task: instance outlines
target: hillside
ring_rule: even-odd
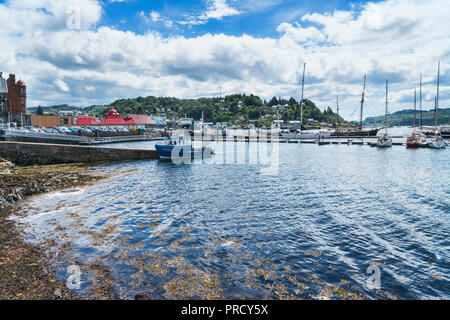
[[[50,115],[55,114],[59,111],[67,111],[78,110],[93,115],[102,113],[106,106],[99,106],[95,105],[87,107],[80,107],[72,106],[65,104],[61,104],[63,105],[45,106],[41,107],[43,112]],[[32,113],[36,113],[38,109],[38,107],[30,107],[29,109],[28,107],[28,112]]]
[[[411,109],[407,109],[393,113],[389,115],[389,125],[402,126],[412,126],[413,124],[414,111]],[[417,120],[417,125],[419,125],[420,117],[422,113],[422,125],[427,126],[432,126],[434,122],[434,109],[432,110],[419,112],[418,110],[416,114]],[[450,107],[445,109],[439,109],[438,114],[438,125],[446,125],[450,124]],[[384,126],[384,116],[378,116],[376,117],[369,117],[364,120],[364,125],[371,126]]]
[[[144,114],[151,115],[166,114],[168,118],[177,118],[186,117],[200,120],[203,111],[206,122],[221,122],[246,124],[252,119],[257,126],[268,126],[279,116],[283,120],[300,120],[300,103],[293,98],[287,100],[274,97],[269,102],[263,101],[257,96],[241,94],[237,94],[219,98],[180,99],[171,97],[141,97],[130,99],[120,99],[106,106],[92,106],[84,108],[71,107],[66,105],[47,107],[42,108],[45,113],[54,113],[60,110],[72,110],[77,109],[86,113],[100,117],[104,117],[109,109],[116,109],[121,115],[132,114]],[[304,120],[311,119],[333,123],[336,121],[337,115],[329,108],[322,112],[313,102],[305,99],[304,106]],[[37,108],[30,108],[30,112],[36,112]],[[340,123],[346,122],[340,116]]]

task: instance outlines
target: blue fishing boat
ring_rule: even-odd
[[[188,162],[194,159],[201,159],[211,157],[214,152],[212,148],[208,147],[194,147],[191,141],[183,137],[178,137],[174,138],[170,137],[165,137],[162,143],[155,145],[156,150],[160,159],[169,159],[173,161],[178,163],[184,162]]]

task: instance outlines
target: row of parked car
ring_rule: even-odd
[[[48,133],[57,133],[70,134],[89,133],[102,132],[121,133],[128,133],[133,130],[123,127],[114,128],[100,127],[50,127],[52,128],[38,127],[28,126],[24,127],[18,128],[18,130],[27,132]]]

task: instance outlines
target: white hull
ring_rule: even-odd
[[[377,141],[377,147],[385,148],[386,147],[392,147],[392,139],[387,139],[389,140]]]
[[[446,148],[447,145],[445,141],[430,141],[429,140],[428,145],[429,148],[440,149]]]

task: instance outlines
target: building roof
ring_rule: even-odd
[[[99,124],[104,125],[132,125],[136,124],[133,118],[111,117],[113,118],[108,118]]]
[[[106,116],[107,118],[112,117],[120,117],[120,115],[115,109],[111,109],[107,114]]]
[[[78,116],[78,125],[90,125],[99,124],[100,122],[101,121],[97,118],[92,116]]]
[[[156,125],[155,121],[152,120],[152,119],[145,115],[129,114],[128,117],[134,120],[135,124],[140,125]]]

